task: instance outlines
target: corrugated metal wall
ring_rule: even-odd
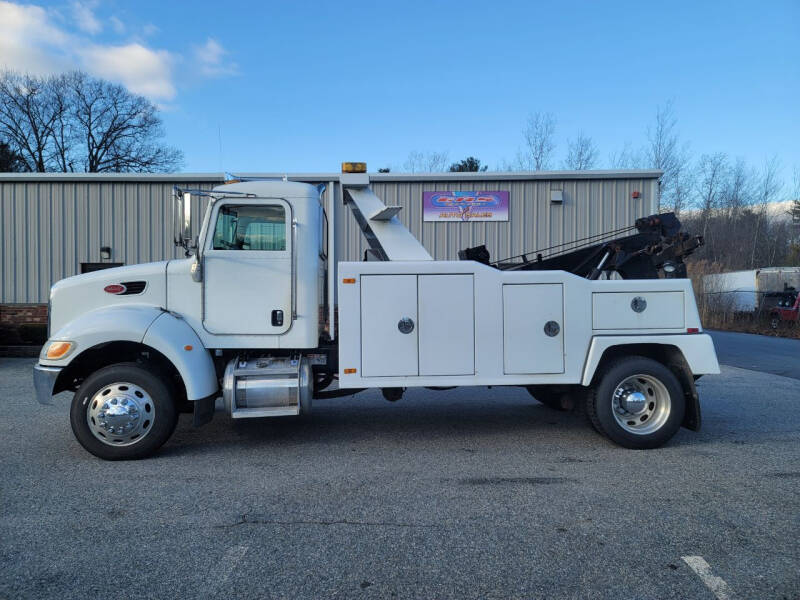
[[[130,264],[157,261],[180,256],[180,250],[172,244],[171,182],[66,182],[48,181],[25,183],[0,182],[0,229],[2,236],[0,263],[0,303],[44,303],[48,301],[50,285],[57,280],[80,273],[80,264],[86,262],[115,262]],[[181,181],[182,186],[211,190],[214,183]],[[193,211],[196,221],[193,231],[199,231],[201,210],[199,199]],[[99,250],[103,246],[111,247],[111,260],[102,261]]]
[[[635,179],[588,179],[511,181],[507,180],[466,182],[449,180],[417,182],[373,182],[371,188],[386,204],[404,206],[398,217],[422,243],[434,258],[440,260],[456,260],[458,250],[482,244],[486,245],[493,259],[502,259],[632,225],[637,218],[655,213],[658,206],[658,180],[654,178]],[[424,191],[482,191],[507,190],[510,197],[510,216],[507,222],[438,223],[423,222],[422,201]],[[362,260],[367,245],[351,212],[343,206],[337,194],[337,245],[337,259],[342,260]],[[551,203],[551,190],[563,190],[563,204]],[[631,198],[634,191],[640,192],[640,198]]]
[[[208,176],[196,181],[183,177],[179,181],[145,176],[118,181],[57,179],[29,180],[0,176],[0,286],[0,303],[47,303],[51,283],[80,272],[81,262],[101,262],[100,246],[111,247],[111,261],[129,264],[162,260],[181,256],[181,251],[172,244],[171,190],[174,184],[189,188],[210,189],[219,182]],[[418,181],[406,177],[394,182],[383,176],[372,182],[373,191],[389,205],[403,205],[400,218],[436,259],[456,259],[459,249],[485,243],[494,258],[503,258],[632,224],[636,218],[656,212],[658,187],[656,178],[590,179],[472,180],[468,178]],[[422,223],[422,192],[439,191],[506,190],[510,192],[510,220],[506,222],[450,223]],[[337,260],[362,260],[366,245],[351,212],[341,203],[341,189],[336,189]],[[199,233],[203,202],[196,198],[194,209],[194,231]],[[551,204],[550,189],[563,189],[564,204]],[[329,178],[299,176],[290,178],[318,182]],[[641,192],[641,198],[632,199],[633,190]]]

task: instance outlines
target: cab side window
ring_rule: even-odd
[[[239,250],[286,251],[286,219],[285,210],[283,206],[225,205],[219,209],[213,239],[213,250]]]

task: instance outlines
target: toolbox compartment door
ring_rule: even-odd
[[[420,275],[418,280],[419,296],[419,374],[424,376],[453,375],[471,375],[475,374],[474,303],[473,274],[437,274],[435,275]]]
[[[592,310],[593,330],[654,329],[683,329],[685,325],[684,291],[669,291],[655,292],[596,292],[592,294]]]
[[[417,301],[417,275],[362,275],[361,280],[361,355],[362,377],[418,376],[418,332]]]
[[[503,336],[504,374],[548,374],[564,372],[563,286],[559,284],[504,284],[503,289]]]

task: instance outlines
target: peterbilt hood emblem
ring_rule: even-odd
[[[121,284],[111,284],[104,287],[104,290],[106,293],[118,295],[125,293],[127,290],[126,286]]]

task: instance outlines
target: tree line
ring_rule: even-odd
[[[0,73],[0,170],[15,172],[163,172],[180,170],[183,160],[182,152],[163,143],[164,129],[157,107],[145,97],[132,93],[124,87],[77,71],[57,75],[39,76],[7,70]]]
[[[620,150],[609,154],[605,162],[601,163],[600,152],[594,140],[583,131],[567,141],[563,162],[556,162],[556,139],[557,121],[553,113],[539,112],[530,115],[521,132],[522,144],[513,161],[502,161],[496,171],[533,171],[560,168],[571,170],[588,170],[602,167],[614,169],[661,169],[659,212],[674,211],[684,221],[685,229],[704,235],[706,242],[704,250],[692,258],[696,263],[695,272],[716,272],[776,265],[800,266],[800,171],[796,167],[792,184],[787,186],[781,176],[782,166],[775,156],[757,167],[723,152],[692,155],[689,142],[681,139],[673,102],[657,107],[654,118],[644,132],[640,146],[627,145]],[[442,151],[425,154],[414,150],[402,167],[406,172],[477,171],[481,162],[473,157],[448,165],[448,153]]]

